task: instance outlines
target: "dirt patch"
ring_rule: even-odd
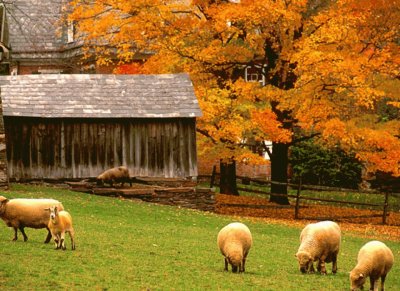
[[[302,227],[309,222],[319,220],[328,219],[340,222],[342,230],[354,233],[358,236],[395,240],[400,242],[400,213],[396,212],[389,212],[386,225],[382,225],[382,211],[354,209],[355,208],[329,206],[323,205],[310,205],[302,204],[300,208],[298,221],[294,219],[294,206],[283,206],[268,202],[268,200],[256,197],[236,196],[220,194],[216,194],[215,201],[216,199],[215,212],[220,214],[240,216],[245,216],[270,222],[295,226]],[[360,218],[353,218],[357,216]]]

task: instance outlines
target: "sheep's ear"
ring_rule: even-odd
[[[0,197],[0,203],[6,203],[10,200],[6,198],[7,197],[1,196]]]
[[[359,277],[360,279],[364,277],[365,276],[361,273],[360,272]]]

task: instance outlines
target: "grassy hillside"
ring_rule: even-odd
[[[39,198],[43,197],[60,199],[73,217],[76,234],[76,251],[71,251],[69,236],[66,241],[67,251],[55,250],[53,244],[43,244],[46,234],[45,230],[26,229],[29,240],[23,243],[21,234],[17,242],[12,242],[13,230],[0,221],[0,289],[9,290],[48,290],[58,288],[72,290],[205,290],[349,290],[348,272],[353,268],[359,248],[369,240],[344,233],[342,243],[342,250],[338,260],[339,274],[323,276],[317,274],[305,275],[300,273],[294,256],[299,245],[299,238],[300,229],[253,220],[241,219],[178,208],[145,203],[136,201],[88,195],[55,188],[14,185],[12,191],[0,193],[8,198],[21,197]],[[254,242],[247,261],[245,274],[237,274],[223,271],[223,258],[216,245],[216,237],[219,230],[227,223],[239,220],[246,223],[252,231]],[[395,264],[394,268],[388,276],[386,284],[388,290],[400,290],[400,263]],[[400,261],[400,242],[384,241],[392,248],[396,259]],[[331,271],[331,264],[327,264],[327,270]]]

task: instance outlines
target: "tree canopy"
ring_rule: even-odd
[[[293,142],[316,136],[328,146],[339,146],[346,151],[355,152],[358,159],[364,162],[369,171],[381,170],[400,176],[400,123],[398,118],[382,118],[382,107],[396,112],[400,106],[399,88],[400,84],[400,0],[267,0],[263,1],[249,0],[124,0],[74,0],[69,18],[76,22],[88,56],[95,56],[100,64],[118,63],[118,73],[172,73],[184,71],[190,73],[204,115],[197,123],[199,133],[205,137],[200,150],[210,156],[216,152],[221,156],[235,156],[240,159],[258,159],[248,151],[248,144],[256,145],[271,155],[287,155],[287,149]],[[245,82],[245,71],[250,68],[258,70],[257,82]],[[150,56],[142,63],[129,65],[140,56]],[[267,140],[274,142],[272,152],[263,143]],[[281,152],[277,146],[284,146]],[[272,159],[272,164],[280,161]]]

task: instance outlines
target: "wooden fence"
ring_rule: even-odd
[[[345,216],[339,218],[344,219],[368,218],[377,217],[382,217],[382,224],[386,224],[387,220],[389,204],[389,199],[392,193],[388,192],[381,192],[373,190],[364,191],[360,191],[353,189],[347,189],[343,188],[309,185],[282,183],[271,181],[240,176],[236,176],[237,179],[244,181],[242,184],[249,184],[253,182],[260,185],[283,184],[288,186],[289,188],[296,189],[296,194],[273,194],[275,196],[283,196],[295,199],[294,212],[294,219],[311,219],[310,217],[300,217],[300,201],[316,201],[320,202],[340,204],[348,206],[354,206],[352,205],[371,207],[382,210],[382,214],[359,215]],[[311,190],[320,192],[327,191],[344,192],[342,193],[356,192],[365,195],[377,195],[382,196],[382,203],[372,203],[349,201],[334,199],[312,197],[306,194],[302,195],[303,190]],[[252,193],[260,194],[268,196],[272,194],[272,193],[266,191],[242,187],[238,187],[237,190]],[[223,204],[222,206],[236,207],[265,208],[269,206],[257,205],[229,204]],[[220,174],[213,171],[213,175],[209,176],[210,182],[210,187],[216,185]],[[325,219],[329,219],[329,217],[313,217],[312,219],[317,219],[321,220]]]

